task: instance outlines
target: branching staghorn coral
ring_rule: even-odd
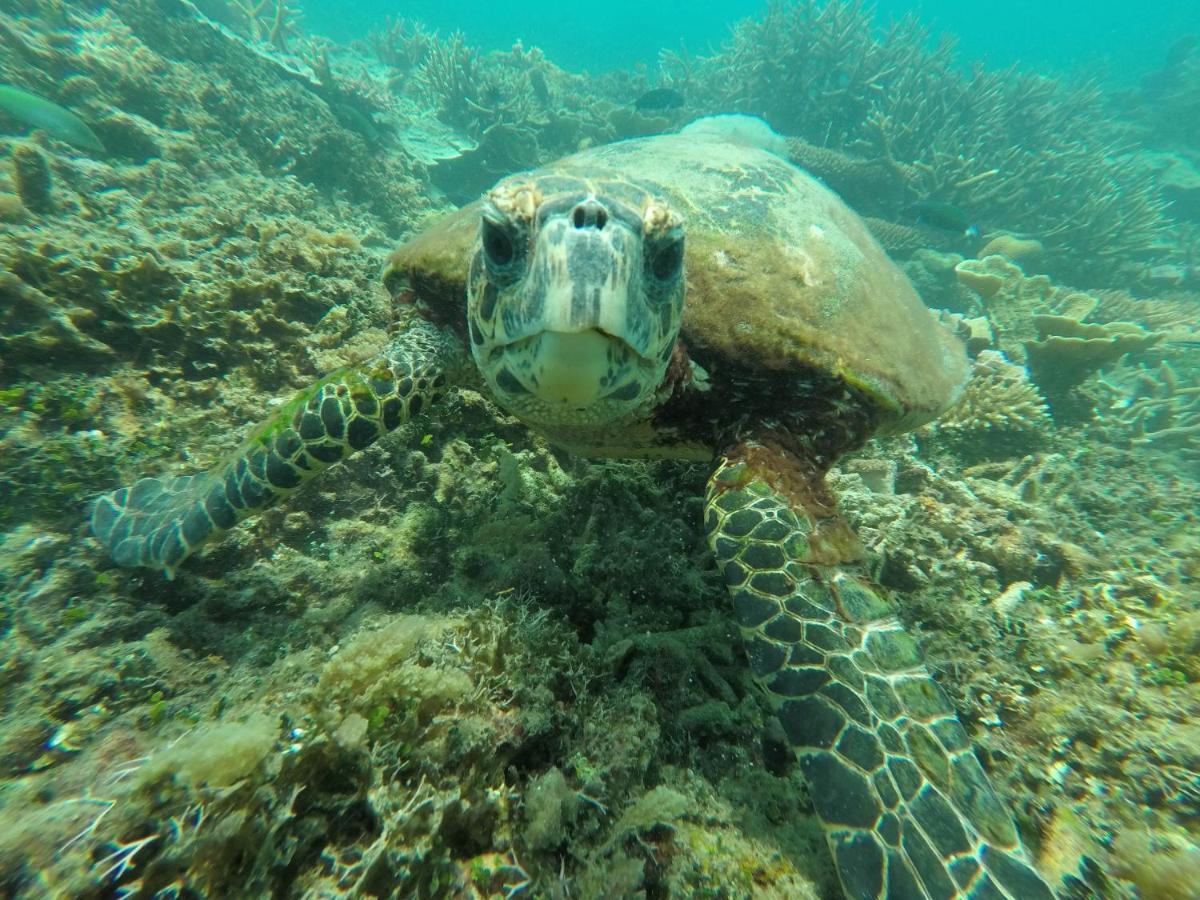
[[[1123,290],[1104,290],[1093,292],[1098,302],[1096,308],[1090,317],[1110,321],[1132,321],[1168,335],[1167,339],[1195,340],[1196,318],[1196,301],[1194,297],[1186,294],[1175,296],[1155,296],[1148,298],[1138,298]]]
[[[1119,423],[1129,430],[1133,445],[1175,450],[1193,459],[1200,459],[1200,386],[1183,384],[1172,367],[1164,361],[1154,372],[1142,367],[1128,369],[1101,380],[1101,385],[1113,394],[1114,400],[1105,418]]]
[[[369,33],[367,37],[367,43],[380,61],[391,67],[408,73],[422,62],[436,41],[436,35],[421,22],[400,17],[389,17],[382,27]]]
[[[658,58],[658,68],[663,80],[661,86],[670,86],[685,91],[689,89],[692,83],[697,61],[687,49],[682,40],[678,51],[666,49],[660,50]]]
[[[252,41],[265,41],[285,52],[289,50],[287,41],[295,32],[301,15],[300,11],[290,6],[288,0],[230,0],[230,7],[238,13],[245,24],[247,35]]]
[[[960,401],[938,421],[938,428],[955,431],[985,432],[994,430],[1033,433],[1042,432],[1052,426],[1045,399],[1030,381],[1025,368],[1009,362],[1002,353],[983,349],[975,360],[970,378]]]
[[[472,107],[477,105],[470,99],[479,88],[482,74],[479,51],[467,45],[463,32],[453,32],[447,40],[436,39],[431,45],[416,77],[424,93],[437,104],[439,113],[453,124],[466,124],[476,119]]]
[[[488,127],[503,123],[525,125],[537,119],[534,93],[525,62],[539,62],[542,56],[535,50],[527,54],[514,48],[510,65],[499,65],[499,59],[494,54],[486,58],[476,49],[468,45],[462,32],[455,32],[447,40],[433,39],[416,75],[422,94],[436,106],[440,118],[452,125],[466,129],[474,137],[479,137]]]
[[[823,179],[846,199],[862,208],[868,206],[882,195],[902,199],[908,185],[919,179],[920,173],[915,169],[888,159],[861,157],[830,148],[813,144],[801,138],[788,138],[788,154],[792,161],[804,168],[820,174]]]
[[[1050,247],[1049,265],[1078,285],[1104,284],[1112,280],[1131,254],[1152,252],[1162,231],[1164,205],[1150,176],[1131,157],[1123,134],[1103,112],[1099,90],[1088,84],[1073,87],[1015,69],[961,71],[951,40],[932,43],[929,31],[913,16],[879,30],[871,7],[860,0],[774,0],[761,18],[739,24],[725,49],[695,66],[694,77],[715,110],[735,110],[763,116],[779,131],[802,140],[798,160],[829,180],[866,214],[902,222],[911,203],[927,197],[959,205],[986,230],[1003,229],[1036,237]],[[857,162],[857,174],[867,179],[858,186],[842,162]],[[816,150],[835,151],[822,160]]]

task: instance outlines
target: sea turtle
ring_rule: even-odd
[[[483,384],[497,403],[561,447],[590,456],[665,457],[716,460],[705,498],[704,527],[728,588],[753,674],[768,693],[808,784],[845,893],[849,898],[1053,898],[1022,849],[1014,822],[988,782],[963,728],[885,599],[859,570],[863,552],[823,479],[832,462],[873,435],[902,432],[932,419],[954,401],[969,370],[962,345],[933,317],[860,220],[835,194],[786,159],[786,143],[759,120],[730,116],[699,120],[680,132],[590,148],[539,170],[506,177],[486,195],[404,244],[391,257],[384,278],[406,321],[379,359],[326,376],[275,412],[228,461],[206,474],[142,479],[96,500],[91,527],[118,564],[173,571],[205,540],[282,499],[317,474],[424,411],[453,383]]]

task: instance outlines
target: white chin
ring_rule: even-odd
[[[576,333],[546,332],[541,334],[533,364],[533,370],[537,378],[537,394],[547,401],[577,407],[587,406],[601,398],[604,377],[612,367],[613,339],[594,329]]]

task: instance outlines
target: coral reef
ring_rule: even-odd
[[[387,252],[436,209],[434,184],[458,199],[505,171],[608,139],[668,128],[708,107],[766,113],[793,138],[791,151],[857,200],[930,301],[956,311],[976,362],[961,404],[916,436],[873,441],[831,478],[869,553],[869,565],[924,648],[1044,871],[1080,894],[1185,896],[1195,881],[1200,664],[1197,309],[1180,249],[1181,280],[1145,297],[1125,255],[1158,238],[1156,195],[1100,123],[1094,94],[1012,71],[961,73],[913,21],[878,34],[859,3],[778,4],[711,60],[664,53],[658,82],[646,69],[584,79],[523,48],[487,54],[401,19],[370,41],[376,59],[293,32],[272,44],[268,5],[255,2],[259,33],[223,0],[196,4],[226,31],[194,16],[190,3],[130,0],[104,5],[21,0],[0,10],[0,81],[24,85],[81,111],[110,152],[96,159],[38,133],[0,136],[0,547],[0,893],[16,897],[141,895],[834,896],[836,887],[821,833],[778,724],[746,672],[723,584],[702,544],[703,464],[568,460],[465,388],[439,418],[420,421],[187,565],[173,582],[108,566],[79,528],[89,496],[143,473],[204,468],[229,452],[242,424],[319,373],[372,353],[384,340],[393,314],[376,278]],[[1106,363],[1068,391],[1080,412],[1046,404],[1027,374],[1040,324],[1105,343]],[[932,195],[959,203],[987,230],[981,246],[915,222],[906,205]],[[684,110],[640,112],[632,100],[660,84],[685,93]],[[1137,354],[1116,359],[1117,322],[1141,328]],[[442,154],[417,155],[418,134]]]
[[[959,455],[967,460],[1025,455],[1035,449],[1052,425],[1046,402],[1036,386],[1030,382],[1026,368],[1011,363],[999,352],[983,349],[975,359],[970,378],[959,402],[930,427],[943,437],[953,436],[960,446]]]
[[[247,36],[254,41],[265,41],[284,51],[288,51],[288,40],[297,30],[300,13],[285,0],[230,0],[229,6],[238,13]]]
[[[397,77],[413,72],[424,60],[436,39],[436,34],[430,31],[419,21],[398,17],[389,17],[381,27],[371,32],[367,37],[367,43],[376,57],[387,66],[397,71]]]
[[[36,86],[46,73],[72,72],[60,90],[74,93],[114,155],[106,160],[85,159],[38,137],[5,144],[13,163],[0,166],[0,185],[27,196],[21,207],[40,206],[28,172],[52,172],[53,209],[16,218],[0,245],[0,289],[3,293],[3,462],[0,473],[8,483],[0,523],[23,513],[78,508],[91,475],[134,458],[191,425],[166,413],[176,405],[215,397],[219,378],[231,389],[219,396],[234,405],[258,390],[278,390],[337,362],[330,354],[350,329],[378,341],[389,318],[363,246],[387,247],[429,208],[404,160],[373,155],[355,133],[342,128],[305,83],[281,78],[276,64],[194,18],[162,15],[156,4],[130,0],[116,12],[72,7],[39,30],[13,14],[0,13],[0,78]],[[204,69],[193,69],[192,56],[204,57]]]
[[[1000,233],[990,239],[979,251],[978,258],[983,259],[991,255],[998,254],[1018,263],[1024,261],[1033,262],[1043,254],[1044,248],[1040,241],[1004,233]]]
[[[1104,413],[1104,418],[1128,429],[1129,439],[1134,445],[1178,452],[1192,459],[1200,458],[1200,387],[1193,384],[1183,383],[1168,362],[1164,362],[1152,371],[1143,366],[1127,366],[1102,379],[1100,384],[1112,393],[1111,408]]]
[[[1048,394],[1059,396],[1068,393],[1097,371],[1113,364],[1128,354],[1137,354],[1157,344],[1163,337],[1162,333],[1149,332],[1137,324],[1122,322],[1100,324],[1084,323],[1071,315],[1033,315],[1033,324],[1038,332],[1038,339],[1024,343],[1027,361],[1033,380]]]
[[[689,485],[660,496],[659,485],[674,472],[579,471],[569,482],[546,452],[522,450],[520,458],[496,443],[489,452],[462,447],[423,464],[423,482],[401,451],[394,474],[377,465],[368,483],[356,486],[352,472],[327,488],[349,507],[403,485],[415,494],[376,505],[376,515],[335,526],[322,549],[306,524],[329,501],[317,497],[276,524],[286,543],[266,568],[245,567],[226,556],[219,579],[186,575],[192,596],[232,605],[227,611],[245,623],[233,632],[199,612],[180,620],[146,596],[156,637],[116,642],[95,656],[94,645],[127,614],[120,599],[133,585],[115,571],[89,589],[116,602],[91,604],[81,616],[68,600],[82,582],[26,575],[52,563],[62,543],[29,544],[29,535],[13,533],[2,547],[11,596],[42,598],[34,619],[22,616],[22,631],[50,653],[23,643],[22,665],[29,676],[19,707],[27,723],[7,730],[1,756],[30,786],[53,774],[60,786],[34,830],[3,820],[0,862],[13,885],[40,869],[48,883],[68,894],[96,882],[153,892],[171,887],[215,895],[265,889],[267,885],[313,886],[332,893],[402,889],[433,894],[471,888],[487,893],[526,883],[531,893],[608,896],[614,883],[652,890],[716,889],[740,883],[778,896],[815,896],[811,881],[827,879],[819,830],[798,809],[802,795],[796,773],[763,771],[754,756],[763,713],[718,609],[721,584],[688,562],[688,542],[697,533],[676,508]],[[512,553],[512,535],[522,529],[531,552],[552,546],[545,529],[576,533],[566,522],[589,521],[571,547],[538,560]],[[479,600],[483,584],[537,584],[538,596],[505,588],[498,600]],[[680,560],[671,579],[641,603],[662,560]],[[487,448],[484,429],[504,429],[493,417],[482,419],[469,436],[474,447]],[[649,522],[666,523],[669,546],[647,546]],[[54,701],[74,685],[79,711]],[[74,651],[80,628],[96,636],[82,653]],[[211,686],[226,684],[228,699],[214,706]],[[645,559],[630,569],[612,549]],[[577,630],[595,630],[590,646],[581,646]],[[496,478],[509,500],[495,508]],[[98,677],[109,670],[127,673],[120,682]],[[7,806],[16,817],[27,807],[15,799]],[[48,760],[42,748],[49,739],[58,750]],[[451,544],[441,538],[448,527],[459,533]],[[429,611],[407,611],[413,597]]]
[[[995,254],[983,258],[962,260],[953,267],[958,284],[980,299],[987,325],[992,329],[1000,348],[1012,358],[1024,362],[1033,381],[1044,394],[1060,423],[1089,419],[1103,401],[1084,387],[1096,385],[1095,374],[1128,356],[1141,359],[1170,336],[1170,327],[1189,321],[1190,311],[1186,303],[1139,301],[1120,291],[1087,293],[1056,284],[1044,275],[1028,276],[1006,256]],[[1139,321],[1088,321],[1115,313],[1126,314]]]
[[[600,102],[599,93],[587,78],[568,73],[551,63],[536,47],[527,49],[518,42],[509,51],[484,53],[469,44],[462,32],[443,37],[414,22],[395,18],[367,38],[375,57],[388,67],[387,82],[394,97],[436,114],[437,120],[410,121],[401,142],[431,166],[430,179],[455,202],[468,202],[505,174],[541,164],[595,142],[604,142],[619,136],[604,115],[613,105]]]
[[[1083,287],[1112,285],[1131,257],[1155,253],[1165,229],[1164,204],[1151,174],[1134,157],[1123,129],[1104,114],[1101,93],[1092,84],[1070,86],[1018,69],[962,71],[951,40],[939,41],[912,15],[879,32],[870,5],[836,0],[773,1],[763,16],[739,24],[726,48],[696,64],[692,75],[705,109],[742,111],[764,116],[779,131],[792,137],[795,156],[845,195],[862,214],[904,223],[908,205],[926,198],[955,203],[989,231],[1005,230],[1033,236],[1048,248],[1047,271]]]

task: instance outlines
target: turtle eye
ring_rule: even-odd
[[[505,226],[497,222],[484,218],[482,222],[482,245],[488,264],[498,268],[503,268],[513,261],[515,253],[515,247],[511,236]]]
[[[666,240],[653,249],[649,261],[649,268],[654,277],[660,281],[668,281],[676,277],[682,268],[683,260],[683,239],[681,235]]]

